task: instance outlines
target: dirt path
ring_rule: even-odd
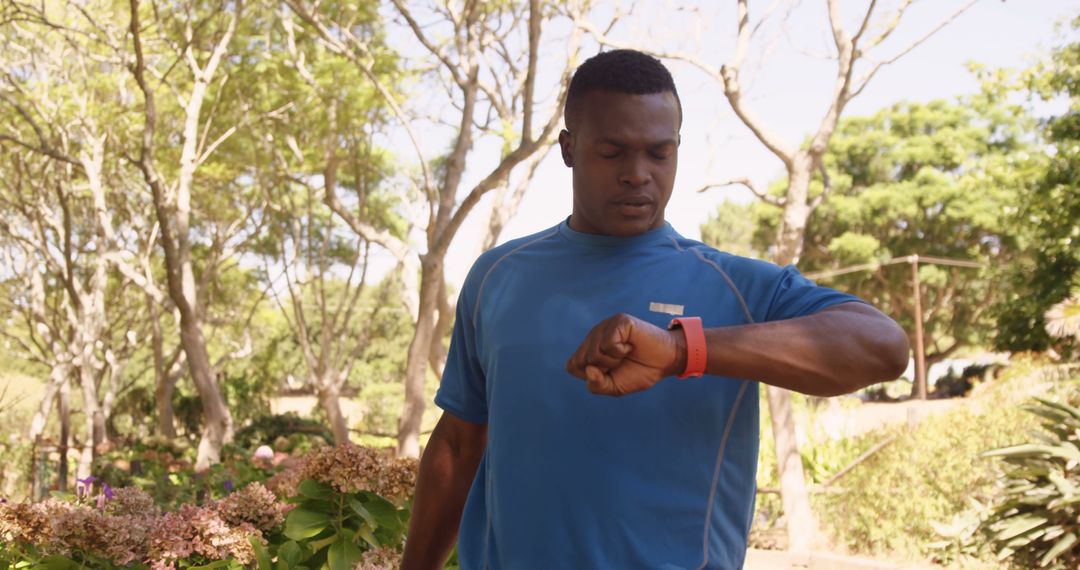
[[[747,553],[744,570],[888,570],[931,570],[939,567],[927,565],[915,565],[839,555],[825,552],[817,552],[801,556],[782,551],[774,551],[750,549]]]

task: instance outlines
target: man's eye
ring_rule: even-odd
[[[651,156],[655,159],[660,160],[666,160],[672,157],[674,150],[670,148],[665,147],[663,148],[655,149],[650,152]]]
[[[610,159],[613,158],[617,158],[620,154],[619,150],[615,149],[600,149],[599,154],[602,158]]]

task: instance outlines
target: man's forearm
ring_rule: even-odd
[[[788,320],[748,325],[707,329],[705,333],[708,352],[706,371],[710,374],[751,379],[812,395],[831,396],[852,392],[868,385],[898,377],[906,367],[909,349],[906,336],[897,324],[871,307],[849,302],[812,315]]]
[[[455,542],[465,502],[483,452],[485,438],[465,444],[449,436],[445,416],[433,433],[421,461],[402,566],[402,570],[422,570],[442,568]]]

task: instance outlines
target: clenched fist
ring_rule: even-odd
[[[603,321],[592,328],[565,366],[568,372],[586,381],[588,389],[595,394],[620,396],[648,389],[665,377],[680,374],[686,366],[686,345],[683,331],[667,331],[628,314],[618,314]]]

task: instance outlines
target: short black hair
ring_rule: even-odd
[[[656,94],[670,91],[675,96],[680,125],[682,121],[682,109],[680,100],[671,74],[659,59],[639,51],[628,49],[618,49],[600,53],[588,59],[577,68],[570,82],[564,108],[564,120],[568,128],[575,121],[584,95],[590,91],[603,90],[634,95]]]

